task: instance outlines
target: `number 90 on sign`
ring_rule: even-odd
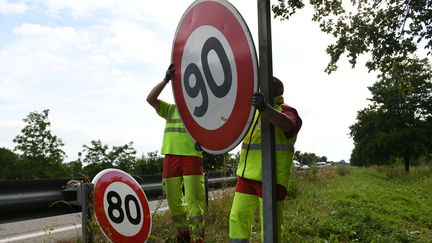
[[[193,119],[202,127],[209,130],[215,130],[223,126],[232,113],[236,98],[237,90],[237,70],[232,50],[223,34],[217,29],[211,26],[201,26],[192,32],[185,45],[181,63],[182,77],[182,89],[189,113],[193,115]]]

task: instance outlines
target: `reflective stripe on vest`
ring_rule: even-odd
[[[293,153],[294,151],[294,146],[289,144],[276,144],[275,146],[275,150],[278,151],[287,151]],[[243,143],[242,145],[242,149],[248,150],[246,149],[253,150],[260,150],[262,149],[262,145],[260,144],[249,144]]]
[[[185,128],[179,115],[175,105],[170,105],[169,109],[166,116],[164,117],[166,121],[165,125],[163,143],[162,145],[161,154],[169,154],[176,155],[193,156],[202,157],[202,152],[196,151],[195,147],[195,143],[187,132]]]
[[[184,127],[183,126],[181,119],[175,118],[169,118],[167,119],[166,120],[167,126],[164,131],[165,133],[167,132],[171,132],[186,133],[186,131]],[[170,110],[169,114],[172,116],[174,115],[173,112],[174,109],[170,109]],[[173,126],[175,127],[171,127],[171,125]],[[181,127],[176,127],[179,126]]]
[[[175,132],[182,133],[186,133],[186,132],[185,128],[173,128],[167,127],[167,129],[166,127],[164,131],[165,133],[168,132]]]
[[[168,123],[181,123],[182,122],[181,119],[169,118],[165,121]]]

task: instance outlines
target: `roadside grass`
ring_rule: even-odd
[[[413,167],[410,173],[406,174],[402,167],[374,167],[372,168],[358,168],[350,169],[348,173],[335,173],[334,169],[325,169],[320,172],[316,180],[303,180],[308,177],[301,176],[294,178],[300,188],[295,189],[300,192],[286,202],[285,223],[283,230],[283,238],[285,242],[432,242],[432,167]]]
[[[228,242],[229,212],[230,211],[234,192],[232,188],[226,188],[226,190],[215,192],[211,192],[212,197],[209,199],[209,203],[205,215],[206,232],[205,239],[206,242]],[[158,212],[153,215],[152,219],[153,223],[151,236],[149,238],[148,243],[175,242],[176,233],[174,224],[172,222],[170,213],[167,211],[165,212]]]
[[[282,231],[282,242],[335,242],[418,242],[425,243],[432,242],[432,166],[425,166],[411,167],[410,173],[406,174],[402,166],[396,167],[376,167],[364,168],[338,167],[319,169],[315,168],[305,171],[299,171],[293,175],[288,192],[289,197],[286,201],[284,214],[285,222]],[[206,214],[206,242],[228,242],[229,216],[233,195],[232,188],[216,195],[210,200]],[[175,242],[175,228],[172,222],[168,211],[153,213],[152,232],[148,242]],[[251,242],[260,242],[260,229],[257,216],[254,223]]]
[[[412,167],[409,174],[405,173],[403,167],[380,167],[362,168],[338,167],[321,169],[313,168],[307,171],[301,171],[294,175],[289,188],[289,197],[285,204],[285,222],[282,232],[283,242],[432,242],[432,167]],[[229,214],[233,194],[229,191],[210,201],[206,216],[206,242],[228,242]],[[168,212],[154,217],[152,235],[153,239],[171,239],[175,232]],[[253,226],[251,242],[260,242],[260,223],[256,220]],[[164,242],[155,240],[150,242]]]

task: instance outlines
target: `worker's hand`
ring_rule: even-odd
[[[260,111],[262,111],[266,109],[267,105],[265,98],[261,93],[257,92],[255,93],[254,93],[251,99],[251,103]]]
[[[195,150],[198,151],[203,151],[200,144],[197,142],[195,144]]]
[[[173,63],[172,65],[171,63],[167,70],[165,75],[164,80],[165,82],[169,82],[173,78],[175,70],[174,67]]]

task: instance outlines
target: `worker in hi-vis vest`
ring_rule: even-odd
[[[283,221],[283,211],[284,199],[286,198],[290,176],[290,172],[294,153],[294,145],[299,131],[302,125],[302,121],[295,109],[285,104],[282,96],[284,92],[284,87],[282,82],[278,79],[274,77],[272,81],[272,93],[274,105],[273,108],[267,103],[263,95],[259,93],[255,93],[252,97],[251,102],[257,109],[252,125],[242,142],[239,165],[238,163],[237,174],[238,178],[235,190],[234,198],[230,214],[229,231],[229,235],[231,242],[249,242],[254,216],[258,206],[259,207],[261,227],[261,237],[263,241],[263,211],[262,188],[262,161],[261,138],[261,118],[267,119],[274,125],[275,135],[275,143],[276,183],[278,242],[281,242],[281,228]]]
[[[148,95],[147,102],[154,107],[158,115],[166,120],[161,154],[165,155],[163,162],[162,181],[169,209],[177,230],[177,242],[204,242],[204,217],[205,197],[202,152],[195,149],[195,144],[185,129],[180,118],[178,111],[175,105],[158,99],[161,92],[173,77],[175,71],[172,63],[166,72],[165,78],[154,87]],[[184,186],[184,194],[181,187]],[[186,204],[186,208],[183,202],[184,200]]]

